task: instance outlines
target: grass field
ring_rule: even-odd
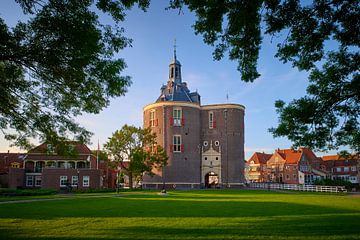
[[[180,191],[171,192],[166,196],[161,196],[153,192],[123,193],[120,197],[113,194],[102,194],[98,197],[81,198],[23,203],[0,204],[0,239],[127,239],[131,238],[140,239],[288,239],[360,239],[360,197],[303,193],[285,193],[261,191],[228,190]]]

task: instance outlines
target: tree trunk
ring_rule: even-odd
[[[133,187],[133,176],[132,172],[129,172],[129,188],[132,189]]]

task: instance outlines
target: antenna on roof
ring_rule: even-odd
[[[226,97],[227,104],[229,101],[229,96],[227,92]]]

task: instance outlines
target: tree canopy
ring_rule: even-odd
[[[308,71],[310,83],[306,96],[288,103],[277,101],[276,105],[279,116],[279,126],[269,129],[275,137],[286,136],[297,146],[310,147],[314,150],[323,150],[336,149],[341,146],[347,146],[360,153],[359,101],[360,95],[359,63],[360,25],[360,3],[355,0],[314,0],[310,1],[292,0],[213,0],[206,1],[189,0],[169,0],[169,8],[178,9],[186,7],[197,15],[194,25],[195,33],[202,35],[205,43],[214,47],[213,58],[219,60],[228,54],[229,59],[237,62],[242,81],[252,82],[260,76],[256,66],[264,35],[270,36],[272,41],[277,43],[277,57],[284,62],[291,62],[297,69]],[[119,23],[125,20],[126,11],[136,4],[145,11],[151,0],[51,0],[47,1],[33,0],[16,0],[27,15],[32,16],[27,23],[19,23],[12,29],[0,18],[0,33],[1,37],[0,54],[0,88],[1,92],[0,127],[7,139],[15,140],[17,144],[26,145],[28,137],[41,136],[46,139],[73,134],[77,139],[88,140],[91,133],[73,121],[73,117],[85,112],[96,113],[108,105],[110,98],[120,96],[125,93],[131,82],[129,77],[120,75],[126,65],[123,59],[113,59],[114,53],[131,44],[131,40],[123,36],[124,29],[119,27]],[[99,23],[97,14],[93,10],[95,5],[98,10],[110,15],[115,22],[112,26]],[[10,134],[8,128],[16,129],[17,134]]]
[[[227,51],[230,59],[237,61],[242,80],[247,81],[254,81],[259,75],[257,68],[257,61],[264,34],[271,36],[272,41],[277,42],[277,57],[285,63],[290,62],[300,70],[309,71],[310,75],[307,96],[293,101],[288,104],[280,100],[275,103],[279,117],[279,125],[269,130],[276,137],[285,136],[297,146],[310,147],[315,150],[326,150],[337,149],[341,146],[347,146],[360,154],[360,79],[359,75],[360,57],[359,53],[360,35],[360,5],[358,0],[315,0],[311,1],[289,0],[215,0],[207,1],[185,0],[171,0],[171,8],[180,9],[185,6],[195,13],[197,18],[194,25],[195,33],[202,35],[205,43],[216,47],[213,53],[214,59],[220,60]]]
[[[131,83],[130,77],[121,75],[126,65],[123,59],[115,59],[113,55],[131,44],[131,40],[123,36],[124,29],[119,26],[120,22],[124,20],[126,12],[136,3],[144,10],[148,5],[148,1],[141,0],[123,1],[97,0],[51,0],[47,1],[35,0],[16,0],[20,5],[24,13],[31,18],[26,22],[18,22],[15,27],[11,28],[7,25],[4,19],[0,18],[0,103],[0,128],[6,139],[11,140],[17,145],[25,147],[29,145],[29,138],[40,137],[42,141],[51,141],[59,137],[65,139],[71,137],[81,141],[88,141],[91,133],[74,121],[74,117],[84,112],[89,113],[97,113],[109,105],[110,98],[124,95]],[[113,24],[107,25],[100,23],[98,15],[99,10],[113,17]]]
[[[156,144],[156,134],[152,133],[150,129],[144,129],[128,125],[124,125],[120,130],[115,131],[104,146],[105,151],[109,154],[111,160],[116,166],[120,166],[122,170],[129,178],[129,184],[131,188],[133,185],[133,181],[141,181],[143,174],[154,175],[152,171],[155,168],[160,168],[167,165],[168,156],[164,148]]]

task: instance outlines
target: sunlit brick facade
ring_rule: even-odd
[[[162,85],[160,95],[156,102],[145,106],[143,110],[143,124],[157,134],[157,142],[165,148],[169,156],[168,164],[164,169],[160,169],[155,172],[155,177],[144,176],[143,183],[143,188],[162,188],[165,181],[167,188],[190,188],[213,187],[237,187],[244,183],[244,106],[237,104],[226,104],[200,105],[200,95],[196,92],[190,92],[186,83],[181,80],[181,64],[176,58],[176,52],[174,58],[169,67],[169,79],[166,85]]]

